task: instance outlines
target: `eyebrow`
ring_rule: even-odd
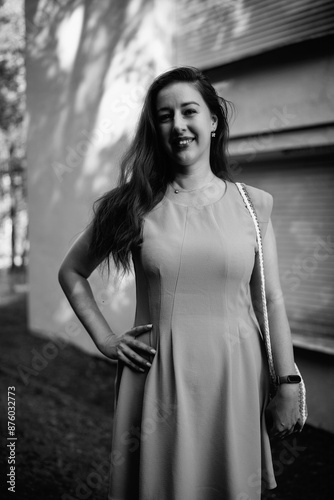
[[[183,103],[182,102],[181,107],[183,107],[194,104],[198,106],[200,106],[200,104],[194,101],[190,101],[190,102]],[[158,109],[158,113],[160,111],[168,110],[171,108],[167,107],[162,107]]]

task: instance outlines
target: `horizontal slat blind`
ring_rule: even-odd
[[[334,2],[330,0],[177,0],[176,5],[176,23],[177,27],[175,40],[177,64],[193,65],[205,69],[230,62],[286,45],[317,37],[323,36],[334,32]]]
[[[276,167],[268,164],[266,168],[247,166],[243,169],[240,180],[270,192],[274,198],[274,206],[272,219],[277,241],[281,282],[284,294],[287,311],[292,331],[305,336],[327,339],[330,337],[334,339],[334,254],[334,174],[333,165],[319,163],[309,165],[304,164]]]

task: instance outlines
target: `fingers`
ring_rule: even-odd
[[[293,432],[297,432],[300,426],[300,415],[298,406],[298,401],[291,398],[285,398],[278,392],[271,400],[267,407],[265,412],[267,427],[270,438],[275,439],[284,439],[291,435]]]
[[[274,439],[280,439],[282,440],[286,438],[295,432],[299,432],[298,425],[298,421],[296,424],[288,425],[287,425],[282,422],[278,421],[279,422],[276,421],[271,428],[269,433],[271,438]]]
[[[137,337],[151,330],[153,326],[152,324],[146,324],[148,325],[143,325],[137,326],[132,329],[127,333],[133,337],[134,337],[134,339],[131,343],[131,347],[134,347],[140,350],[149,354],[150,355],[155,354],[156,351],[150,346],[145,343],[140,341],[141,340],[137,340]]]
[[[134,327],[126,333],[134,337],[136,337],[151,330],[153,326],[152,324],[145,324],[147,325],[142,325]]]
[[[299,433],[301,432],[303,428],[303,424],[301,418],[298,418],[298,419],[294,427],[294,432],[299,432]]]
[[[136,348],[150,355],[155,354],[155,349],[145,343],[140,341],[141,340],[137,340],[137,337],[151,330],[153,326],[152,324],[146,324],[148,325],[143,325],[137,326],[133,328],[128,332],[129,336],[134,337],[133,340],[129,341],[129,346],[130,344],[131,348]]]
[[[270,437],[273,439],[282,439],[285,437],[287,430],[285,427],[284,423],[279,422],[275,421],[277,422],[273,422],[273,426],[272,427],[270,430]]]
[[[119,360],[123,362],[129,367],[133,369],[138,372],[144,372],[151,367],[151,363],[150,363],[145,359],[138,355],[133,351],[125,346],[119,346],[117,352]]]
[[[134,327],[125,334],[117,348],[117,357],[128,366],[138,372],[145,372],[151,367],[151,363],[146,359],[140,355],[137,351],[141,351],[143,355],[148,354],[152,358],[156,353],[155,349],[143,342],[136,340],[136,337],[151,330],[152,328],[152,324],[147,324]]]
[[[276,411],[271,409],[270,404],[265,411],[266,422],[269,435],[271,439],[283,439],[289,435],[293,430],[293,426],[283,422],[279,415]]]

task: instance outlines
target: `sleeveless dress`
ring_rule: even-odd
[[[133,253],[137,301],[134,325],[154,324],[152,330],[137,337],[157,350],[148,373],[138,373],[119,362],[116,383],[116,405],[111,456],[111,477],[108,500],[260,500],[262,488],[276,488],[269,438],[266,428],[264,411],[268,403],[269,375],[263,341],[251,301],[249,282],[252,274],[257,248],[256,235],[252,220],[235,184],[215,178],[201,189],[175,192],[169,184],[164,197],[144,219],[142,244]],[[246,186],[257,212],[264,238],[272,207],[272,195],[258,189]]]

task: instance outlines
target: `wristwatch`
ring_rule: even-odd
[[[301,377],[298,375],[292,374],[294,375],[280,376],[277,375],[277,385],[280,385],[285,383],[292,384],[300,383],[301,381]]]

